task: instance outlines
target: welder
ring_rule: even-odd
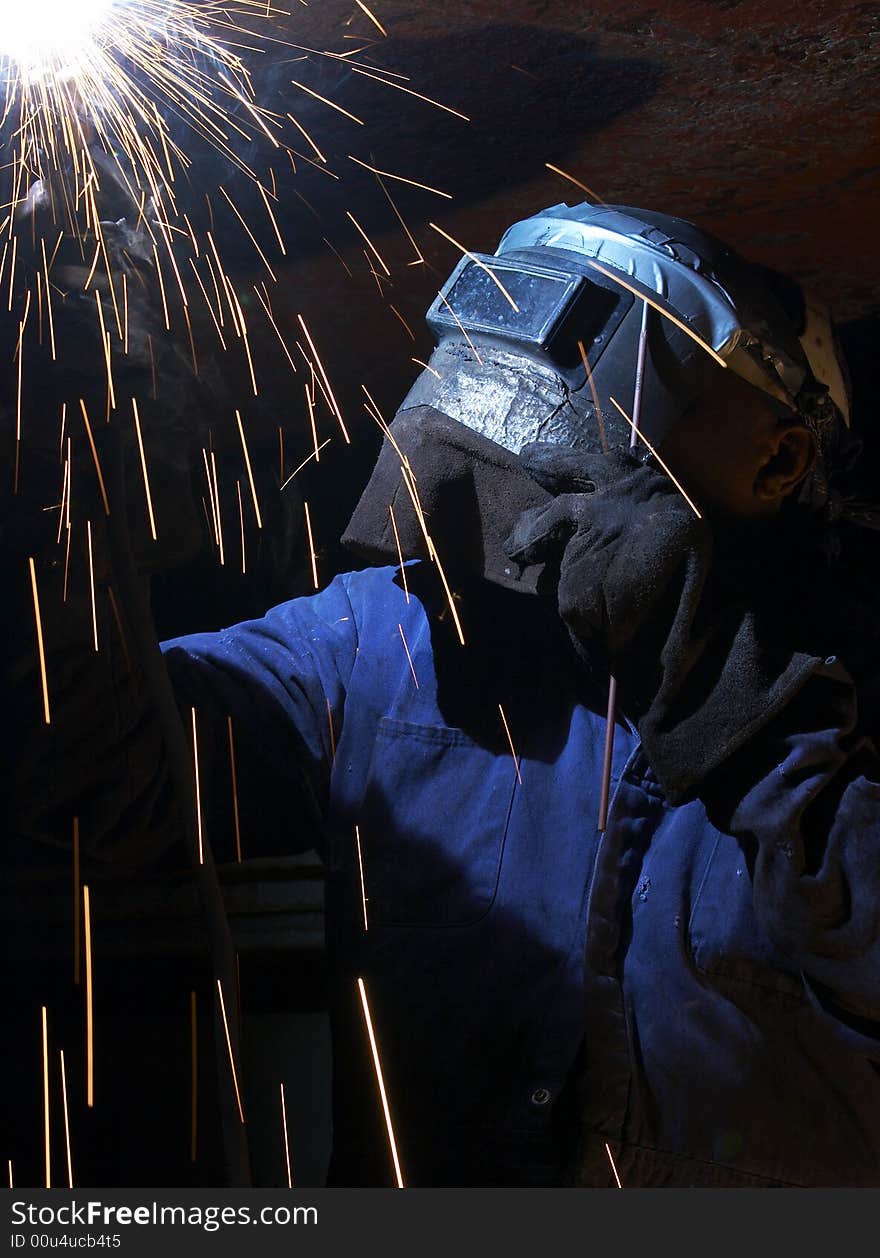
[[[334,1141],[330,1183],[394,1183],[391,1155],[358,1000],[358,977],[368,990],[401,1169],[408,1185],[675,1186],[876,1185],[880,1182],[880,771],[870,590],[851,576],[877,518],[848,491],[857,446],[849,430],[846,381],[827,316],[793,283],[748,262],[688,222],[632,207],[559,205],[512,226],[493,255],[466,255],[427,314],[438,347],[398,412],[343,541],[372,567],[336,577],[323,592],[278,606],[260,620],[164,643],[164,657],[182,710],[198,712],[204,781],[221,772],[230,717],[260,801],[289,817],[288,848],[319,848],[327,871],[327,944],[334,975]],[[205,833],[218,845],[232,822],[225,789],[205,805]]]

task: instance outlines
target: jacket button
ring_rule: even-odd
[[[544,1106],[551,1100],[551,1092],[546,1087],[541,1087],[534,1090],[531,1094],[530,1099],[531,1103],[537,1106]]]

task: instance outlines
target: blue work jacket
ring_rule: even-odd
[[[234,719],[238,747],[249,746],[266,818],[284,817],[286,850],[319,846],[328,874],[327,922],[334,977],[334,1150],[331,1183],[395,1182],[357,979],[363,979],[404,1183],[411,1185],[585,1185],[661,1186],[880,1184],[880,1072],[872,1012],[880,986],[876,932],[839,948],[837,920],[801,928],[801,890],[773,864],[778,844],[829,775],[841,777],[836,753],[849,718],[833,660],[823,681],[840,729],[822,718],[784,731],[780,763],[755,770],[726,834],[711,823],[701,798],[670,808],[629,724],[616,723],[608,826],[596,830],[606,724],[605,695],[578,667],[559,619],[540,600],[484,586],[451,601],[430,564],[343,574],[319,594],[280,605],[260,620],[163,644],[180,701],[196,706],[201,730]],[[858,842],[866,893],[875,897],[880,856],[880,793],[861,761],[826,828],[830,842]]]

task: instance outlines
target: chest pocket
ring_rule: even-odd
[[[771,941],[756,919],[752,901],[752,883],[745,856],[734,838],[719,834],[694,903],[689,928],[692,955],[698,968],[711,975],[731,980],[742,987],[762,988],[803,1000],[805,995],[800,975],[786,956]]]
[[[449,926],[472,924],[485,915],[495,898],[516,778],[513,760],[481,746],[459,730],[443,726],[420,725],[385,717],[379,722],[371,767],[359,817],[365,893],[369,922],[376,925]]]

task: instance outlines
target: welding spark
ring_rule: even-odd
[[[653,446],[648,440],[638,429],[631,419],[612,395],[608,398],[629,425],[635,436],[644,443],[650,452],[673,482],[694,512],[698,519],[702,518],[700,511],[678,480]]]
[[[271,266],[262,249],[245,220],[224,187],[220,186],[219,190],[230,206],[264,265],[273,282],[277,282],[277,278]]]
[[[280,487],[282,491],[294,478],[310,461],[314,460],[318,461],[318,455],[330,442],[332,438],[327,438],[300,463],[297,467],[286,479]]]
[[[191,707],[191,717],[193,744],[194,790],[194,796],[198,838],[198,862],[200,866],[205,864],[203,837],[200,779],[199,757],[197,733],[197,718],[196,707]]]
[[[152,540],[157,540],[157,534],[148,473],[136,399],[132,398],[132,403],[136,433],[144,483]]]
[[[455,599],[451,590],[444,570],[440,562],[439,556],[431,538],[428,537],[429,556],[435,564],[443,585],[448,604],[459,641],[461,646],[465,646],[465,639],[459,615],[455,603]]]
[[[214,484],[212,477],[206,449],[202,448],[202,456],[208,492],[208,496],[210,505],[211,517],[215,543],[219,546],[220,539],[217,508],[217,503],[215,499]]]
[[[515,767],[518,784],[522,785],[522,780],[520,768],[520,759],[517,755],[512,737],[507,719],[501,704],[499,702],[498,707],[508,740]]]
[[[442,292],[438,290],[438,295],[443,303],[447,308],[458,326],[480,366],[484,365],[483,361],[475,345],[471,339],[456,313]]]
[[[378,261],[386,275],[390,277],[391,272],[384,260],[367,234],[350,211],[346,210],[346,214]]]
[[[247,358],[255,395],[257,384],[245,316],[209,234],[213,258],[178,205],[177,190],[186,175],[190,183],[195,162],[178,138],[178,124],[212,148],[230,167],[250,179],[259,192],[283,255],[285,243],[262,182],[241,155],[261,136],[277,148],[283,118],[258,104],[242,50],[259,51],[260,25],[271,22],[278,13],[269,0],[34,0],[5,6],[0,41],[0,141],[7,152],[0,170],[0,200],[8,211],[0,227],[3,243],[0,277],[8,279],[10,312],[21,284],[24,315],[19,318],[14,488],[17,493],[23,402],[23,344],[26,333],[43,342],[45,309],[52,360],[64,362],[52,292],[68,298],[51,273],[64,237],[75,242],[87,273],[84,291],[94,287],[94,317],[107,379],[108,418],[116,406],[117,353],[129,354],[129,273],[118,263],[118,232],[110,239],[108,224],[119,223],[119,198],[131,208],[123,218],[140,243],[137,264],[126,247],[121,251],[141,285],[155,288],[166,330],[173,324],[170,287],[179,288],[195,374],[199,372],[186,292],[174,241],[186,241],[196,259],[206,257],[218,302],[214,307],[192,256],[188,258],[224,349],[221,291]],[[275,274],[251,227],[225,187],[220,190],[271,279]],[[85,400],[80,401],[106,514],[108,499]],[[156,536],[141,433],[137,432],[152,536]],[[36,236],[37,211],[51,213],[53,236]],[[148,341],[156,397],[158,380],[151,336]],[[39,319],[28,319],[33,295]],[[270,170],[273,199],[278,199],[274,173]],[[25,249],[24,224],[34,237]]]
[[[67,546],[64,547],[64,584],[62,588],[62,603],[67,603],[67,586],[68,576],[70,569],[70,532],[72,532],[68,521],[67,532]],[[68,495],[68,502],[70,501]]]
[[[622,1186],[614,1160],[609,1143],[605,1141],[605,1148],[615,1179],[617,1188],[622,1190]]]
[[[616,677],[610,675],[606,714],[606,723],[603,756],[603,765],[601,781],[597,828],[603,834],[606,828],[610,797],[610,783],[615,731],[617,683]]]
[[[319,582],[317,570],[317,558],[314,545],[308,502],[304,502],[306,527],[307,531],[308,545],[313,578],[314,588],[319,590]]]
[[[367,912],[367,898],[365,890],[364,870],[363,865],[359,826],[355,824],[355,833],[360,885],[363,918],[365,933],[369,928]]]
[[[79,987],[80,979],[81,921],[81,893],[79,817],[74,815],[73,822],[73,924],[74,984]]]
[[[368,170],[372,173],[428,192],[448,200],[453,200],[452,195],[428,185],[394,173],[379,169],[349,154],[348,159],[354,163]]]
[[[400,312],[390,301],[388,304],[391,310],[403,326],[411,340],[415,342],[416,336],[404,317]]]
[[[594,404],[601,445],[604,454],[608,454],[608,448],[604,424],[604,417],[595,384],[593,375],[583,343],[579,339],[578,347],[585,370]]]
[[[586,263],[607,278],[625,289],[653,308],[687,335],[717,362],[721,367],[727,367],[727,362],[702,338],[690,327],[654,300],[626,281],[620,273],[603,267],[593,259],[587,258]]]
[[[41,247],[44,267],[46,291],[46,298],[50,336],[51,354],[53,361],[56,359],[56,351],[53,313],[51,297],[51,286],[49,276],[49,265],[46,255],[45,240],[41,240]]]
[[[513,298],[498,278],[493,270],[475,255],[442,229],[431,221],[428,225],[456,247],[490,277],[515,312],[519,313],[519,308]]]
[[[336,743],[332,709],[329,697],[326,697],[326,703],[328,722],[330,752],[331,763],[335,760],[336,748]]]
[[[402,626],[398,623],[398,629],[404,648],[411,671],[416,690],[419,689],[419,684],[411,655]]]
[[[289,119],[300,132],[315,153],[320,163],[326,164],[327,159],[314,141],[311,136],[293,114],[288,112],[287,116]],[[308,162],[312,159],[305,158]],[[304,156],[298,153],[297,156]]]
[[[409,241],[416,256],[413,260],[407,263],[408,267],[424,264],[424,256],[398,208],[385,185],[381,174],[374,170],[377,182]]]
[[[350,67],[353,72],[359,74],[421,100],[466,122],[470,121],[469,117],[463,113],[432,98],[393,81],[389,76],[392,72],[386,71],[379,73],[375,67],[368,70],[363,66],[349,62]]]
[[[216,502],[217,537],[219,552],[219,562],[221,566],[225,566],[225,561],[221,511],[221,504],[215,451],[211,450],[211,473],[212,477],[214,498]]]
[[[380,32],[383,36],[387,37],[388,32],[382,25],[376,17],[362,0],[355,0],[355,2]]]
[[[280,1085],[281,1108],[282,1114],[282,1124],[284,1143],[286,1172],[287,1178],[288,1188],[293,1188],[291,1169],[288,1129],[284,1086],[283,1081]]]
[[[256,516],[257,527],[262,530],[262,519],[259,506],[249,452],[243,426],[241,415],[237,408],[235,413],[246,466],[247,473],[253,499]]]
[[[98,479],[105,515],[110,516],[109,502],[101,465],[97,451],[85,401],[80,398],[80,405],[89,444]]]
[[[269,321],[277,337],[283,351],[294,373],[297,373],[297,368],[291,356],[278,325],[272,310],[265,284],[263,282],[263,292],[255,285],[254,290],[257,297],[266,314]]]
[[[60,1068],[62,1084],[63,1111],[68,1179],[68,1187],[73,1189],[73,1175],[70,1133],[67,1082],[64,1052],[63,1048],[60,1052]]]
[[[313,440],[313,451],[316,464],[320,462],[320,448],[318,441],[314,402],[313,396],[309,389],[308,385],[304,385],[304,390],[311,431]]]
[[[227,1046],[231,1072],[239,1115],[241,1123],[245,1122],[235,1062],[221,981],[218,977],[216,981],[221,1012]]]
[[[83,893],[83,911],[85,946],[85,997],[86,1011],[87,1107],[94,1108],[94,1058],[92,963],[92,941],[90,891],[89,886],[84,884],[82,889]]]
[[[25,6],[10,6],[9,12],[4,14],[4,27],[0,43],[3,53],[25,66],[37,68],[43,63],[57,59],[67,63],[74,60],[80,51],[88,47],[111,5],[111,0],[81,0],[75,5],[56,0],[33,0]]]
[[[267,214],[275,233],[281,254],[286,257],[286,247],[276,218],[270,206],[266,192],[262,185],[258,183],[258,189],[265,206]],[[274,173],[273,175],[273,185],[274,183]]]
[[[392,1155],[397,1183],[397,1187],[403,1189],[404,1185],[385,1085],[378,1049],[371,1019],[368,1001],[363,979],[359,977],[357,983],[370,1044],[377,1081],[385,1120],[389,1143]]]
[[[429,559],[435,564],[446,594],[447,602],[460,644],[465,646],[465,638],[453,595],[439,556],[429,532],[419,497],[416,481],[408,460],[401,450],[390,427],[383,418],[379,409],[366,387],[362,384],[362,388],[370,404],[366,409],[377,422],[381,430],[399,458],[401,475],[411,500],[415,514],[424,537]]]
[[[45,1170],[45,1188],[51,1188],[51,1141],[50,1118],[49,1083],[47,1006],[41,1006],[42,1047],[43,1085],[44,1148]]]
[[[56,545],[60,544],[61,537],[66,515],[67,496],[70,478],[70,463],[68,459],[64,459],[64,464],[62,484],[62,493],[59,514],[59,521],[56,539]]]
[[[404,561],[398,529],[392,504],[389,504],[389,513],[395,538],[396,546],[399,558],[400,571],[407,605],[410,603],[410,596],[407,583],[405,563]]]
[[[236,480],[236,485],[240,524],[241,562],[241,569],[242,575],[246,575],[245,529],[244,524],[243,505],[241,491],[241,484],[240,480]]]
[[[338,419],[346,444],[350,444],[350,438],[345,426],[341,412],[335,398],[327,375],[309,331],[301,314],[297,314],[297,319],[307,340],[314,357],[314,362],[321,376],[331,408]]]
[[[411,361],[422,368],[427,370],[439,380],[443,380],[441,374],[427,363],[416,357],[412,357]]]
[[[93,644],[95,653],[99,652],[98,627],[96,597],[91,520],[86,520],[87,534],[87,544],[89,575],[91,607],[92,616]]]
[[[177,204],[182,184],[191,183],[198,168],[171,131],[171,122],[181,121],[239,172],[254,180],[283,254],[283,239],[266,190],[241,154],[260,136],[276,147],[284,118],[258,106],[241,56],[244,17],[270,18],[272,0],[29,0],[9,8],[0,36],[0,125],[9,136],[0,200],[5,203],[0,279],[9,283],[9,310],[27,271],[18,235],[30,209],[50,204],[55,233],[33,238],[35,294],[27,290],[18,323],[16,489],[21,415],[24,335],[43,337],[44,308],[53,362],[64,355],[52,294],[63,296],[54,267],[62,238],[72,237],[81,254],[92,324],[100,340],[99,367],[106,374],[107,422],[116,406],[120,367],[136,337],[134,280],[159,301],[165,328],[176,331],[182,301],[194,372],[198,375],[195,341],[187,307],[192,271],[223,350],[234,337],[243,343],[255,396],[257,383],[245,314],[210,231],[203,241]],[[91,890],[79,880],[79,820],[74,818],[75,972],[79,978],[80,943],[83,938],[87,1107],[95,1105]],[[146,265],[122,270],[104,226],[117,215],[107,213],[106,194],[116,191],[131,205],[128,225],[141,239]],[[351,441],[326,370],[303,316],[298,315],[313,380],[308,402],[316,462],[330,439],[318,444],[313,406],[318,390],[339,422],[346,444]],[[357,979],[398,1186],[404,1186],[377,1044],[363,980]],[[460,640],[464,642],[455,602],[424,521],[411,468],[402,460],[402,473],[424,532],[430,558],[437,564]],[[190,1153],[194,1162],[197,1150],[197,1013],[195,992],[190,999],[191,1059]],[[394,80],[402,77],[339,57],[345,69],[425,101],[430,99]],[[447,199],[447,193],[370,165],[421,263],[425,260],[382,182],[383,176]],[[63,598],[66,602],[70,548],[71,456],[68,436],[60,516],[67,524]],[[109,497],[85,399],[79,403],[105,514],[110,515]],[[133,398],[133,415],[152,539],[157,535],[140,416]],[[194,788],[200,863],[204,863],[196,710],[192,710]],[[223,989],[218,978],[217,990],[240,1120],[245,1121]],[[271,279],[276,277],[255,232],[228,192],[220,190]],[[235,413],[258,529],[263,525],[253,469],[240,411]],[[253,288],[292,368],[296,370],[264,284]],[[45,719],[50,720],[35,565],[30,564],[40,649]],[[86,521],[94,644],[99,649],[91,521]],[[242,860],[231,722],[229,732],[237,859]],[[61,1059],[69,1185],[73,1180],[64,1054]],[[222,547],[216,462],[212,453],[208,482]],[[162,384],[162,359],[147,336],[155,400]],[[50,1181],[48,1074],[44,1083],[47,1185]],[[292,1185],[284,1085],[280,1085],[288,1182]],[[242,483],[237,481],[243,574],[246,568]],[[348,216],[387,275],[389,269],[352,213]],[[318,584],[309,508],[304,504],[315,588]],[[360,835],[356,831],[365,929],[367,922]],[[342,109],[298,82],[298,90],[345,114]],[[191,244],[192,257],[179,269],[175,250]],[[43,1059],[48,1071],[48,1023],[43,1007]],[[330,753],[336,755],[333,715],[328,702]],[[354,0],[383,35],[384,29],[362,0]],[[323,165],[326,158],[292,115]],[[432,101],[439,108],[467,120],[455,110]],[[272,201],[278,199],[272,174]]]
[[[336,103],[304,85],[296,80],[290,80],[291,84],[310,96],[316,99],[345,116],[357,124],[362,126],[365,125],[363,120],[346,110]],[[320,160],[324,161],[323,156]]]
[[[593,200],[602,205],[607,204],[596,193],[574,176],[549,162],[545,162],[545,167],[554,173],[559,175],[587,193]]]
[[[13,210],[27,198],[31,176],[46,184],[62,183],[62,200],[74,214],[87,214],[95,230],[94,189],[100,188],[105,166],[91,155],[88,137],[95,137],[112,164],[113,175],[130,193],[133,200],[173,201],[174,168],[184,173],[191,162],[171,136],[165,113],[183,120],[240,169],[248,169],[236,151],[231,131],[249,140],[252,135],[234,120],[238,105],[246,109],[252,121],[276,143],[268,125],[274,117],[254,105],[248,73],[229,37],[244,34],[243,17],[267,15],[266,5],[256,0],[210,0],[205,5],[186,0],[31,0],[27,4],[8,6],[0,36],[0,66],[5,83],[5,118],[14,117],[16,148],[11,168]],[[83,221],[68,224],[75,235]]]
[[[240,823],[238,797],[236,764],[233,731],[232,716],[227,716],[227,722],[233,806],[236,857],[238,864],[242,862]]]
[[[34,558],[30,557],[29,562],[35,617],[44,711],[44,720],[46,725],[50,724],[50,713],[46,667],[43,633],[38,590]]]

